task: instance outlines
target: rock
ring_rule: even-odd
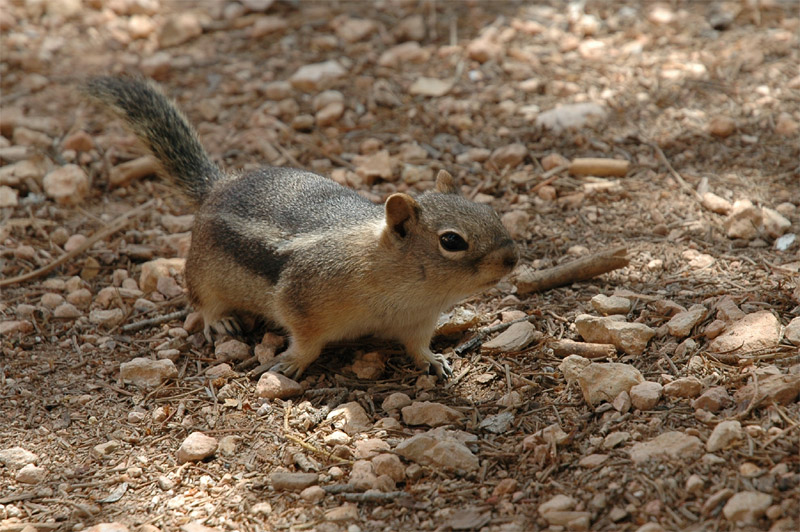
[[[507,411],[487,416],[479,423],[478,428],[496,434],[502,434],[508,431],[514,419],[514,413]]]
[[[465,474],[478,469],[479,465],[479,460],[461,441],[442,432],[438,432],[434,429],[425,433],[416,435],[400,443],[395,450],[402,457],[420,464],[440,468],[460,474]]]
[[[401,20],[399,24],[393,29],[393,33],[399,41],[405,40],[416,41],[420,41],[424,39],[426,35],[426,28],[425,21],[422,15],[411,15]]]
[[[177,462],[181,464],[191,461],[200,461],[212,455],[217,451],[218,443],[215,438],[208,436],[201,432],[192,432],[182,443],[177,452]]]
[[[708,315],[708,309],[702,305],[694,305],[687,311],[676,314],[666,324],[668,330],[671,335],[680,338],[682,338],[690,335],[693,328]]]
[[[584,314],[576,317],[575,323],[577,331],[588,343],[611,343],[627,354],[638,356],[642,354],[651,338],[655,335],[655,330],[641,323],[629,323],[610,317],[599,318]]]
[[[369,438],[362,440],[355,441],[355,451],[354,456],[358,459],[370,459],[379,454],[390,450],[389,444],[385,441],[379,438]]]
[[[578,462],[578,466],[585,468],[590,469],[601,465],[607,461],[610,455],[604,454],[598,454],[594,453],[585,456],[581,458]]]
[[[729,447],[742,440],[744,434],[740,422],[735,420],[730,420],[719,423],[713,430],[706,443],[706,450],[712,453]]]
[[[631,301],[626,298],[618,296],[607,296],[602,294],[598,294],[591,299],[591,303],[594,309],[601,314],[606,315],[614,315],[616,314],[625,315],[631,310]]]
[[[629,432],[623,431],[617,431],[609,434],[605,437],[602,445],[604,449],[611,449],[629,440],[631,436]]]
[[[183,273],[185,266],[186,259],[182,258],[159,258],[142,264],[139,282],[139,286],[143,293],[148,293],[157,289],[158,279],[161,277],[170,276]]]
[[[310,92],[325,89],[332,82],[346,75],[347,71],[335,60],[330,60],[324,62],[305,65],[301,67],[290,77],[289,81],[294,88],[306,92]]]
[[[332,102],[319,110],[315,115],[315,120],[318,127],[324,127],[332,125],[341,118],[345,110],[345,105],[341,102]]]
[[[528,149],[524,144],[516,143],[495,149],[492,153],[489,160],[494,166],[500,170],[507,168],[514,168],[524,161],[528,153]]]
[[[88,307],[91,302],[92,298],[92,294],[87,288],[81,288],[68,294],[66,298],[67,302],[82,308]]]
[[[326,521],[335,522],[356,521],[360,520],[359,515],[358,506],[346,503],[342,505],[325,511],[324,518]]]
[[[340,19],[335,19],[332,24],[338,37],[349,43],[353,43],[364,40],[377,30],[377,26],[374,21],[367,19],[345,17]]]
[[[108,522],[106,523],[100,523],[84,529],[83,532],[129,532],[129,528],[125,525],[121,523],[117,522]],[[139,532],[153,532],[144,528],[148,525],[145,525],[139,528]]]
[[[358,460],[353,463],[348,482],[356,491],[366,491],[372,489],[377,489],[378,480],[378,476],[375,474],[373,465],[371,462],[364,460]]]
[[[640,410],[652,410],[661,398],[663,389],[662,385],[656,382],[648,381],[644,381],[632,387],[629,392],[633,406]]]
[[[629,393],[623,390],[613,401],[612,405],[617,412],[625,413],[629,411],[631,407],[631,397]]]
[[[51,309],[55,308],[64,302],[64,297],[59,294],[51,293],[44,293],[40,299],[40,305],[47,308]]]
[[[784,338],[796,346],[800,346],[800,317],[794,317],[789,323],[786,327],[784,333]]]
[[[697,437],[684,434],[683,432],[673,431],[669,431],[664,433],[649,441],[636,443],[629,451],[629,454],[634,463],[639,464],[652,460],[670,460],[675,461],[691,459],[700,456],[703,452],[703,446],[701,441]]]
[[[584,102],[580,103],[562,105],[550,110],[540,113],[537,117],[535,122],[537,126],[553,130],[554,132],[558,133],[568,129],[576,129],[584,127],[592,123],[597,123],[606,118],[608,112],[604,106],[594,103]]]
[[[137,386],[148,387],[154,387],[160,385],[164,380],[177,377],[178,374],[177,369],[172,361],[168,359],[153,360],[148,358],[135,358],[129,362],[120,364],[120,379],[125,382],[129,382]]]
[[[540,515],[543,516],[548,513],[556,511],[568,511],[574,509],[578,502],[573,498],[569,496],[561,494],[559,494],[552,497],[545,502],[539,505],[537,510]]]
[[[8,186],[2,185],[0,188],[0,208],[11,207],[16,207],[18,204],[18,192],[14,189]]]
[[[0,450],[0,464],[3,464],[7,469],[18,470],[29,464],[35,464],[38,460],[38,455],[27,450],[22,447],[17,446]]]
[[[371,155],[355,157],[354,162],[356,166],[356,173],[363,179],[366,184],[371,185],[380,180],[392,181],[394,177],[392,166],[392,162],[388,150],[381,150]]]
[[[552,511],[545,514],[543,517],[552,527],[565,527],[570,530],[583,531],[589,530],[591,516],[591,512],[579,511]]]
[[[788,231],[791,226],[791,221],[775,210],[766,207],[761,209],[762,218],[761,222],[764,230],[769,237],[774,239],[778,238]]]
[[[169,276],[164,276],[157,279],[156,288],[158,292],[171,299],[184,295],[183,289],[180,286],[175,279]]]
[[[714,413],[716,413],[727,407],[732,405],[733,401],[726,390],[723,386],[716,386],[707,390],[692,402],[692,407],[696,409],[702,409]]]
[[[712,118],[708,125],[708,129],[711,134],[718,137],[725,138],[729,136],[735,132],[737,127],[735,121],[729,117],[725,116],[717,116]]]
[[[710,340],[714,339],[722,333],[728,325],[724,321],[717,319],[707,325],[703,331],[704,336]]]
[[[284,471],[276,471],[269,475],[270,484],[277,491],[301,491],[309,487],[318,483],[319,477],[317,473],[288,472]]]
[[[767,399],[783,405],[787,405],[795,401],[800,393],[800,374],[774,374],[759,378],[758,389],[758,395],[755,400],[757,404]],[[753,399],[753,395],[756,389],[752,383],[740,389],[735,394],[735,398],[737,402],[745,402],[749,404]]]
[[[499,59],[503,53],[503,46],[497,42],[497,28],[490,27],[477,38],[467,44],[466,51],[470,59],[483,63],[492,59]]]
[[[727,353],[746,352],[775,347],[780,342],[781,326],[777,318],[768,309],[749,314],[729,325],[725,331],[709,343],[709,351],[717,353]]]
[[[445,95],[453,88],[453,81],[449,80],[442,80],[434,78],[424,77],[418,77],[415,81],[409,88],[409,93],[413,95],[418,95],[430,97],[440,97]]]
[[[17,482],[25,484],[37,484],[42,482],[45,480],[47,473],[45,469],[30,463],[20,468],[15,477]]]
[[[191,214],[176,216],[165,214],[161,216],[161,225],[171,234],[187,232],[191,230],[194,224],[195,216]]]
[[[669,383],[664,386],[664,394],[670,397],[687,398],[693,398],[700,394],[704,384],[696,377],[690,376],[677,379]]]
[[[505,213],[501,216],[501,221],[510,234],[515,239],[524,239],[528,233],[528,227],[530,216],[526,210],[515,209]]]
[[[576,382],[581,372],[592,363],[589,359],[576,355],[568,355],[558,367],[566,379],[569,383]]]
[[[791,137],[795,136],[800,128],[798,122],[793,119],[792,115],[786,112],[781,112],[775,122],[775,133],[782,136]]]
[[[480,316],[474,311],[464,307],[457,307],[449,312],[440,316],[436,328],[436,335],[446,336],[458,334],[468,330],[478,324],[480,320]]]
[[[89,178],[82,168],[73,164],[69,164],[58,168],[48,173],[44,178],[43,184],[45,192],[48,196],[56,200],[58,204],[73,206],[82,202],[89,189]]]
[[[741,311],[732,299],[728,296],[723,296],[715,305],[718,319],[728,323],[739,320],[745,317],[745,313]]]
[[[255,39],[259,39],[268,35],[285,31],[289,27],[287,19],[277,16],[261,16],[256,19],[249,31],[249,36]]]
[[[387,413],[393,410],[398,410],[411,404],[411,399],[406,393],[396,392],[391,394],[385,398],[382,404],[382,409]]]
[[[121,442],[115,440],[112,440],[93,446],[93,451],[97,456],[101,457],[105,457],[110,455],[119,450],[121,446]]]
[[[94,148],[94,144],[92,138],[84,130],[78,130],[67,136],[62,143],[62,148],[66,150],[73,150],[77,152],[87,152]]]
[[[520,351],[532,343],[541,339],[543,334],[535,328],[533,324],[527,321],[512,324],[508,329],[491,340],[483,344],[482,348],[489,350],[498,350],[504,352],[509,352]]]
[[[310,486],[301,491],[300,498],[308,502],[315,504],[321,502],[324,498],[326,494],[325,490],[319,486]]]
[[[708,515],[715,511],[718,507],[727,501],[734,493],[731,489],[725,488],[716,492],[708,498],[703,505],[701,510],[703,515]]]
[[[396,68],[401,67],[407,64],[417,64],[426,62],[430,57],[430,51],[420,46],[418,42],[408,41],[395,46],[388,49],[382,53],[378,60],[379,65],[385,67]]]
[[[464,413],[442,404],[424,401],[426,402],[414,402],[410,405],[402,408],[401,410],[404,423],[411,425],[427,425],[433,427],[458,423],[463,419]]]
[[[637,528],[635,532],[665,532],[665,530],[660,524],[653,522],[649,522],[644,524]]]
[[[229,340],[215,346],[215,355],[218,360],[236,360],[240,361],[249,358],[250,354],[250,348],[247,344],[238,340]]]
[[[33,332],[34,330],[33,324],[27,320],[9,320],[0,322],[0,336],[10,336],[16,334],[27,334]]]
[[[202,34],[202,27],[197,16],[189,12],[183,12],[168,17],[160,29],[158,35],[158,41],[161,48],[167,48],[184,43]]]
[[[89,315],[89,321],[94,324],[107,328],[112,328],[121,322],[124,317],[124,312],[120,309],[116,308],[114,309],[106,310],[96,309],[92,310]]]
[[[734,206],[727,200],[711,192],[704,192],[701,197],[701,204],[707,209],[717,214],[728,215]]]
[[[735,202],[729,215],[723,222],[723,226],[729,238],[736,238],[740,239],[751,240],[758,236],[758,228],[762,221],[762,212],[757,208],[748,200],[740,200]]]
[[[595,405],[604,401],[611,402],[623,391],[629,392],[632,387],[644,380],[639,370],[630,365],[618,363],[590,363],[577,375],[577,380],[582,390],[585,399],[590,405]]]
[[[755,491],[743,491],[735,494],[728,500],[723,509],[723,514],[727,520],[734,524],[756,525],[772,503],[772,496],[767,494]]]
[[[256,396],[271,399],[286,399],[300,395],[304,392],[301,385],[295,381],[281,374],[273,372],[267,372],[261,375],[257,384],[256,391]]]
[[[327,415],[326,419],[333,422],[333,426],[342,430],[351,435],[371,429],[372,424],[369,417],[366,412],[360,404],[356,402],[350,402],[341,405],[334,409]]]
[[[376,475],[387,475],[395,482],[401,482],[405,480],[405,468],[401,461],[395,454],[383,453],[373,457],[371,460],[373,465],[374,471]]]

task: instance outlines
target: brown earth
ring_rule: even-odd
[[[0,462],[0,530],[75,530],[114,521],[134,530],[349,530],[800,530],[800,408],[795,387],[786,400],[763,391],[771,373],[798,376],[798,348],[785,338],[755,349],[712,353],[708,331],[726,295],[745,315],[767,310],[784,326],[800,314],[800,247],[796,240],[783,250],[758,222],[747,238],[731,238],[725,216],[704,208],[696,191],[779,210],[795,235],[800,227],[800,19],[796,1],[631,3],[607,1],[576,3],[382,1],[376,2],[169,2],[165,0],[0,1],[0,130],[3,167],[29,160],[31,171],[19,180],[2,173],[9,206],[0,207],[0,269],[4,280],[45,266],[63,255],[68,236],[96,234],[117,217],[153,198],[153,205],[121,229],[45,275],[1,288],[0,452],[18,446],[36,454],[40,477],[27,484],[14,466]],[[449,169],[467,194],[491,204],[514,227],[525,265],[542,268],[621,244],[627,246],[630,265],[594,279],[538,294],[518,295],[513,278],[463,304],[479,313],[481,327],[528,314],[544,338],[519,352],[451,351],[475,332],[435,340],[434,347],[450,355],[456,376],[442,386],[422,377],[397,348],[370,341],[332,347],[301,380],[305,394],[283,402],[256,397],[255,361],[231,362],[235,372],[214,377],[205,371],[221,361],[179,317],[137,329],[124,326],[186,309],[186,298],[165,284],[140,303],[118,291],[104,301],[99,291],[139,277],[143,261],[185,253],[186,237],[163,216],[191,213],[188,203],[154,175],[139,176],[120,186],[110,180],[111,169],[144,153],[120,124],[80,97],[75,87],[90,74],[142,72],[158,80],[196,126],[204,144],[223,168],[246,169],[265,164],[307,167],[362,190],[379,202],[395,190],[425,191],[438,168]],[[618,292],[634,302],[627,318],[657,329],[643,354],[614,357],[661,385],[692,375],[706,388],[721,386],[733,400],[714,415],[694,408],[690,397],[664,396],[648,411],[619,402],[589,406],[577,384],[568,384],[548,342],[562,338],[580,340],[573,322],[580,313],[593,313],[591,297]],[[404,473],[377,492],[353,489],[351,471],[366,445],[385,445],[389,450],[421,430],[380,405],[394,392],[456,408],[464,417],[450,427],[474,435],[479,468],[465,475],[403,459]],[[633,446],[674,430],[705,443],[723,419],[741,422],[740,439],[718,450],[639,462],[631,458]],[[155,388],[138,388],[119,379],[120,364],[137,357],[153,357],[171,347],[179,375]],[[43,174],[67,163],[77,163],[90,177],[90,188],[74,205],[60,205],[44,193]],[[548,176],[550,155],[627,159],[631,165],[625,177],[581,177],[562,170]],[[606,118],[561,133],[536,125],[536,117],[558,105],[581,102],[604,104]],[[399,419],[351,433],[336,448],[322,440],[336,429],[324,414],[348,401],[361,404],[372,424],[389,415]],[[331,59],[338,60],[348,73],[322,87],[280,93],[271,82],[289,79],[299,67]],[[669,316],[657,300],[710,310],[686,340],[667,332]],[[178,464],[177,447],[196,430],[227,443],[206,460]],[[269,475],[278,470],[316,472],[322,492],[277,491]],[[391,155],[388,179],[362,179],[358,155],[384,149]],[[748,523],[730,515],[740,492],[758,492],[770,498]],[[314,97],[325,88],[342,93],[345,111],[327,123],[314,107]],[[517,143],[524,146],[523,158],[503,168],[469,148],[492,151]],[[421,44],[415,55],[393,66],[378,65],[383,52],[408,39]],[[441,97],[412,94],[410,86],[422,76],[453,83]],[[91,310],[120,308],[124,321],[107,327],[88,320]],[[377,367],[379,378],[360,378],[352,372],[353,360]],[[559,517],[540,506],[557,495],[570,496]],[[57,318],[53,310],[66,296],[78,317]],[[556,441],[534,435],[554,423],[566,434]],[[177,13],[186,13],[188,33],[167,29]],[[500,428],[482,422],[506,411],[513,416]],[[251,356],[260,336],[247,337]]]

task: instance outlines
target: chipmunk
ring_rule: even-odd
[[[268,167],[242,174],[223,173],[211,160],[187,119],[151,81],[103,76],[88,81],[83,90],[119,115],[161,163],[163,173],[197,205],[185,274],[191,302],[203,315],[206,337],[211,343],[211,331],[237,331],[236,313],[251,313],[283,327],[290,333],[289,347],[276,359],[272,369],[297,379],[330,342],[371,335],[400,341],[419,369],[433,371],[442,379],[453,373],[447,359],[429,348],[439,314],[463,298],[493,286],[516,266],[520,253],[494,210],[458,195],[452,176],[440,170],[433,190],[414,197],[404,193],[392,193],[381,207],[352,190],[311,172],[293,168]]]

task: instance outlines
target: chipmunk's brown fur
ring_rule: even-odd
[[[401,341],[419,368],[434,370],[440,377],[452,373],[446,359],[430,350],[429,345],[439,314],[461,299],[491,286],[512,270],[518,259],[518,251],[493,209],[469,201],[457,194],[451,176],[442,170],[437,178],[436,190],[415,198],[403,193],[392,194],[381,208],[352,191],[316,174],[297,169],[269,167],[239,176],[225,176],[211,161],[185,118],[153,84],[139,80],[101,77],[89,81],[85,91],[120,114],[163,164],[165,174],[199,205],[185,272],[191,299],[204,316],[207,338],[215,325],[230,326],[233,313],[244,312],[262,316],[286,328],[292,337],[287,351],[277,359],[274,368],[296,378],[314,361],[327,343],[371,334]]]

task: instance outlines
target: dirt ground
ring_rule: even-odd
[[[401,0],[323,2],[116,0],[0,0],[0,201],[0,269],[4,280],[49,265],[88,238],[137,206],[153,201],[126,224],[43,275],[0,288],[0,454],[18,446],[36,455],[31,467],[0,458],[0,531],[82,530],[101,523],[117,523],[97,530],[441,530],[523,531],[534,530],[800,530],[800,405],[797,400],[798,346],[778,334],[769,345],[714,352],[711,331],[734,327],[720,309],[726,300],[747,316],[766,311],[781,330],[800,315],[800,243],[779,235],[800,233],[800,11],[795,1],[689,2],[473,2]],[[166,281],[150,292],[137,293],[143,262],[185,255],[187,242],[189,203],[154,175],[120,175],[119,165],[141,157],[143,149],[119,122],[82,97],[75,88],[89,75],[135,72],[155,78],[184,111],[215,161],[228,170],[271,165],[298,166],[328,175],[381,201],[392,192],[428,190],[435,171],[445,167],[470,196],[495,207],[514,234],[526,266],[541,269],[623,244],[630,265],[603,275],[539,293],[523,294],[514,277],[460,305],[476,312],[480,321],[467,331],[434,340],[434,348],[450,357],[456,374],[444,385],[420,374],[398,348],[370,340],[330,348],[301,380],[304,393],[285,401],[256,396],[260,330],[244,339],[249,349],[225,371],[205,373],[225,361],[185,319],[186,296]],[[591,298],[618,293],[633,303],[625,318],[656,330],[641,355],[619,351],[613,358],[666,388],[654,407],[636,409],[625,396],[590,406],[579,383],[568,383],[552,340],[581,340],[574,323],[580,314],[596,315]],[[444,404],[462,415],[447,425],[465,439],[479,466],[464,471],[402,457],[399,474],[356,486],[354,470],[377,467],[373,453],[395,454],[400,443],[432,427],[411,425],[397,409],[386,412],[383,401],[398,391],[415,401]],[[480,328],[516,318],[528,314],[541,337],[521,349],[452,351]],[[160,356],[173,358],[178,374],[155,387],[138,387],[119,378],[122,362]],[[603,117],[562,131],[542,125],[542,114],[561,105],[587,102],[601,105]],[[775,232],[751,217],[751,235],[730,232],[730,202],[750,200],[750,213],[769,207],[790,224]],[[634,447],[674,431],[699,440],[698,449],[636,461]],[[617,158],[631,163],[625,176],[576,176],[558,163],[580,157]],[[44,175],[72,163],[88,175],[88,187],[56,202]],[[204,459],[178,463],[177,450],[193,431],[216,438],[220,448]],[[286,84],[301,66],[335,59],[345,74],[323,82]],[[671,334],[666,300],[687,309],[698,304],[708,311],[685,335]],[[325,418],[332,408],[357,402],[369,418],[358,431]],[[281,489],[271,475],[277,471],[316,473],[316,489]],[[737,438],[712,450],[711,433],[723,421],[738,422]],[[715,386],[727,398],[716,412],[696,407],[695,397]],[[775,374],[796,386],[780,397],[762,389]],[[683,393],[666,385],[687,376],[701,388]],[[377,360],[377,377],[354,374],[361,362]],[[404,42],[417,42],[395,60],[383,53]],[[726,205],[714,213],[703,193],[712,191]],[[515,158],[495,151],[517,143],[525,149]],[[116,310],[116,320],[102,323],[95,310]]]

